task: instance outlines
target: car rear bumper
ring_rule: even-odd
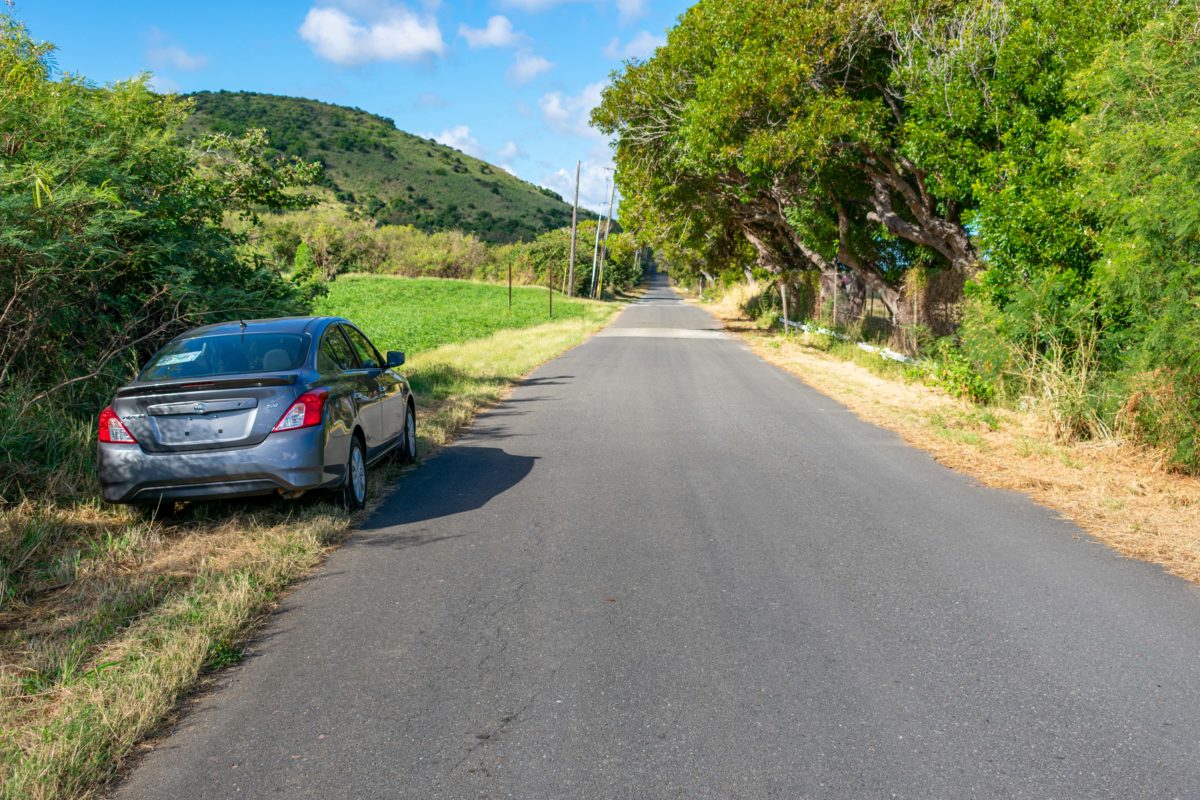
[[[271,434],[261,443],[253,447],[216,450],[150,454],[137,445],[100,443],[98,447],[98,469],[103,499],[115,503],[151,503],[163,500],[185,500],[205,498],[229,498],[306,490],[341,484],[345,466],[339,463],[326,465],[326,432],[322,426],[308,429]]]

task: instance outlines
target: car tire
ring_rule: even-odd
[[[399,447],[399,461],[403,464],[410,464],[416,462],[417,448],[415,411],[410,403],[406,409],[406,416],[403,437]]]
[[[366,505],[367,489],[367,472],[365,452],[361,440],[355,435],[351,440],[350,452],[347,463],[345,481],[339,492],[340,504],[347,510],[353,512],[361,509]]]

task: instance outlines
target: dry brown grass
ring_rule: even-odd
[[[220,520],[200,519],[174,525],[128,520],[119,509],[100,519],[108,534],[80,560],[74,580],[6,608],[0,666],[0,722],[2,726],[4,797],[37,800],[88,795],[140,738],[150,733],[206,668],[236,660],[240,638],[285,587],[313,567],[347,528],[346,517],[329,507],[317,506],[292,515],[266,509]],[[69,527],[74,521],[68,513],[56,522]]]
[[[289,585],[310,571],[348,531],[350,519],[331,505],[314,501],[200,505],[174,520],[145,520],[127,509],[88,501],[27,501],[0,514],[0,557],[4,562],[0,611],[0,796],[14,800],[46,800],[89,796],[112,775],[137,742],[153,732],[206,671],[238,660],[243,638]],[[530,328],[505,330],[481,340],[446,346],[414,358],[408,369],[420,401],[419,434],[422,458],[444,445],[483,408],[501,398],[515,380],[607,324],[617,307],[597,305],[587,317]],[[395,468],[372,473],[372,495],[380,499],[398,475]]]
[[[1040,504],[1056,510],[1122,555],[1159,564],[1177,576],[1200,583],[1200,479],[1167,472],[1159,454],[1116,440],[1057,444],[1045,418],[1031,413],[972,405],[931,387],[877,374],[861,365],[826,353],[804,335],[783,336],[759,331],[727,305],[708,306],[766,360],[793,373],[818,390],[845,405],[864,419],[896,432],[909,443],[932,454],[939,461],[990,486],[1024,492]]]

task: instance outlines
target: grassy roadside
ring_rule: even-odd
[[[909,443],[932,454],[939,461],[993,487],[1019,491],[1058,512],[1124,556],[1160,564],[1173,574],[1200,584],[1200,480],[1166,471],[1159,455],[1125,442],[1114,440],[1058,444],[1050,434],[1054,422],[1035,413],[973,404],[952,397],[941,390],[906,380],[903,367],[822,335],[765,333],[728,303],[707,305],[731,329],[743,337],[762,358],[789,371],[870,422],[895,431]]]
[[[243,638],[288,585],[306,574],[348,533],[350,519],[331,506],[316,500],[192,506],[176,520],[148,521],[90,499],[69,503],[27,502],[5,511],[0,521],[0,539],[6,558],[0,619],[0,778],[4,798],[32,800],[89,796],[112,775],[137,742],[154,730],[205,672],[238,660]],[[483,339],[449,344],[412,357],[407,372],[418,394],[420,452],[428,457],[484,407],[501,398],[515,379],[586,338],[610,320],[619,307],[589,302],[580,316],[532,327],[501,330]],[[377,498],[398,475],[393,471],[377,470],[372,489]]]

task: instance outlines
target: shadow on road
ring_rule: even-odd
[[[516,381],[514,385],[522,387],[531,386],[565,385],[576,376],[573,375],[558,375],[524,379]]]
[[[360,531],[378,531],[396,526],[426,521],[478,509],[525,478],[532,469],[537,457],[512,455],[496,447],[458,446],[448,448],[417,471],[403,480],[390,497],[356,528]],[[420,536],[407,535],[396,538],[396,544],[406,546],[429,543]]]

